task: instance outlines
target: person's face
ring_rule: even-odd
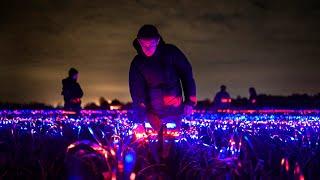
[[[78,72],[76,75],[75,73],[72,77],[73,80],[77,81],[78,77]]]
[[[144,54],[148,57],[151,57],[155,52],[159,43],[160,38],[140,38],[142,39],[138,39],[140,45]]]

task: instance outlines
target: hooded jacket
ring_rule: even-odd
[[[160,41],[154,54],[150,57],[146,57],[143,52],[137,39],[134,40],[133,45],[137,52],[137,54],[131,62],[129,74],[129,85],[131,96],[132,97],[134,110],[139,111],[143,114],[147,111],[154,113],[161,118],[174,115],[181,115],[183,108],[183,102],[182,91],[184,95],[184,104],[186,104],[194,106],[196,102],[191,98],[196,96],[196,88],[191,65],[183,53],[175,46],[170,44],[166,44],[160,36]]]

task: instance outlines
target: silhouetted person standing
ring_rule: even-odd
[[[78,72],[75,68],[71,68],[69,71],[69,76],[61,81],[63,86],[62,89],[62,93],[61,93],[64,97],[65,105],[64,103],[64,108],[67,110],[74,111],[78,114],[80,112],[81,108],[81,99],[83,96],[83,92],[78,82],[77,83],[78,77]]]
[[[255,88],[251,87],[249,89],[249,107],[254,108],[257,106],[257,94]]]
[[[231,100],[229,93],[226,91],[226,87],[225,85],[221,85],[220,90],[221,91],[217,92],[214,98],[213,103],[213,108],[216,109],[225,109],[230,108]]]
[[[180,49],[173,45],[165,43],[159,33],[156,27],[152,25],[143,25],[140,29],[135,40],[134,39],[133,45],[137,52],[137,54],[132,61],[129,74],[129,86],[135,112],[140,115],[138,117],[141,122],[147,117],[147,119],[154,130],[159,131],[162,126],[168,122],[175,122],[178,130],[180,128],[181,118],[181,114],[190,115],[196,103],[196,88],[191,65],[186,57]],[[183,91],[184,97],[181,95]]]

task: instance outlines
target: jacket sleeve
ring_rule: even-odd
[[[195,106],[197,102],[196,93],[196,85],[193,76],[192,68],[190,63],[186,57],[181,50],[180,51],[177,47],[173,46],[174,50],[173,55],[174,53],[174,58],[173,60],[182,84],[184,95],[185,102],[183,103],[193,106]]]
[[[71,94],[69,89],[68,84],[65,80],[62,80],[62,90],[61,95],[63,95],[65,99],[70,99],[71,98]]]
[[[216,105],[220,103],[220,93],[216,93],[216,94],[213,100],[213,104]]]
[[[135,60],[133,60],[130,66],[129,75],[129,87],[131,96],[133,103],[133,107],[135,120],[137,117],[140,121],[145,117],[146,111],[146,98],[147,94],[146,90],[147,88],[145,80],[140,71],[139,71]]]
[[[77,90],[78,88],[77,92],[77,96],[78,98],[82,98],[83,96],[83,92],[80,85],[79,84],[78,82],[77,84]]]
[[[62,88],[61,95],[65,95],[65,90],[64,81],[62,79],[61,83],[62,81]]]

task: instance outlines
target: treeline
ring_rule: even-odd
[[[99,99],[99,103],[92,102],[85,104],[83,108],[85,109],[98,110],[104,110],[121,109],[126,110],[131,109],[131,104],[133,103],[126,103],[119,101],[121,100],[115,99],[111,101],[107,101],[104,97],[100,97]]]
[[[306,108],[315,109],[320,109],[320,93],[315,95],[299,94],[293,94],[289,96],[277,96],[271,95],[261,94],[257,96],[255,104],[250,103],[248,98],[239,96],[231,100],[230,108],[241,109],[247,109],[258,108],[256,109],[265,108],[277,108],[300,109],[308,109]],[[132,102],[124,103],[117,99],[111,101],[107,101],[105,98],[101,97],[98,103],[93,102],[87,103],[83,105],[83,109],[101,110],[120,109],[128,110],[132,108]],[[6,102],[2,103],[0,101],[0,109],[61,109],[64,107],[60,106],[55,107],[44,103],[35,102],[19,104],[21,103],[10,103]],[[209,99],[208,99],[198,101],[196,109],[203,110],[208,110],[212,108],[213,102]]]
[[[231,109],[252,109],[273,108],[277,108],[300,109],[308,109],[306,108],[315,109],[320,109],[320,93],[319,93],[315,95],[301,94],[294,94],[287,96],[280,96],[261,94],[256,96],[256,103],[251,103],[248,98],[239,96],[236,98],[232,99],[230,106]],[[211,109],[213,105],[213,101],[209,99],[204,99],[206,100],[198,101],[198,103],[196,109],[200,109],[205,110]]]
[[[113,108],[116,109],[130,109],[132,103],[124,103],[117,99],[115,99],[111,101],[107,101],[104,97],[100,97],[99,101],[98,103],[92,102],[88,102],[90,103],[83,104],[83,109],[100,110],[109,110]],[[33,110],[40,109],[50,110],[57,109],[63,109],[63,106],[61,105],[55,106],[39,102],[23,103],[16,103],[4,102],[0,102],[0,109],[9,109],[7,110],[14,109],[29,109]]]

